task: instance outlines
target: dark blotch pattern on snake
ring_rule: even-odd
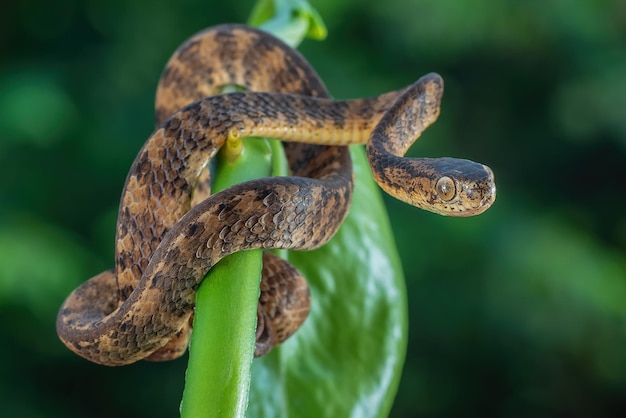
[[[164,360],[180,357],[186,349],[197,286],[210,268],[224,256],[237,251],[254,248],[313,249],[325,244],[337,231],[349,209],[353,183],[351,162],[346,144],[365,144],[375,179],[385,191],[413,205],[445,215],[468,216],[484,212],[496,198],[492,170],[481,164],[459,159],[414,159],[402,157],[408,148],[437,117],[444,84],[437,74],[428,74],[409,87],[373,98],[343,101],[331,100],[317,75],[300,54],[265,32],[238,25],[222,25],[203,31],[184,43],[173,55],[162,74],[157,93],[156,110],[158,127],[138,154],[130,170],[122,193],[117,222],[115,268],[92,278],[71,293],[61,307],[57,320],[57,333],[68,348],[91,361],[106,365],[125,365],[141,359]],[[265,254],[255,355],[262,355],[294,333],[306,317],[309,307],[308,286],[294,268],[277,257]],[[272,137],[283,140],[292,176],[267,178],[242,183],[211,196],[207,164],[230,135]],[[251,92],[218,94],[225,85],[241,85]]]

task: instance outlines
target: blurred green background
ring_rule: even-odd
[[[620,0],[541,1],[433,0],[319,0],[312,2],[328,25],[329,37],[323,42],[306,41],[301,48],[337,98],[373,95],[411,83],[426,72],[437,71],[447,81],[442,113],[438,121],[410,151],[413,156],[452,156],[473,159],[490,165],[496,174],[499,198],[488,212],[474,219],[441,218],[387,198],[389,211],[404,266],[409,294],[410,324],[407,360],[392,417],[611,417],[626,409],[626,2]],[[79,283],[113,264],[114,225],[120,190],[134,155],[153,129],[153,96],[161,69],[172,52],[185,38],[208,25],[246,21],[254,0],[222,1],[21,0],[4,4],[0,20],[0,315],[3,333],[0,348],[0,415],[18,417],[176,417],[184,378],[185,360],[157,365],[145,363],[114,369],[91,365],[66,350],[56,338],[53,321],[62,299]]]

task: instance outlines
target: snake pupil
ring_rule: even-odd
[[[439,179],[436,184],[436,191],[440,198],[444,201],[448,201],[454,198],[456,194],[456,188],[454,182],[450,177],[444,176]]]

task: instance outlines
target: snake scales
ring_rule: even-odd
[[[313,249],[325,244],[336,232],[348,211],[354,179],[347,144],[367,144],[367,153],[375,179],[385,191],[413,205],[445,215],[468,216],[484,212],[495,199],[495,185],[492,171],[482,164],[452,158],[416,159],[402,157],[410,146],[438,116],[444,81],[436,74],[428,74],[409,87],[373,98],[342,101],[331,100],[321,80],[301,55],[272,36],[241,25],[223,25],[207,29],[185,42],[173,55],[162,74],[156,97],[157,128],[141,149],[130,170],[122,193],[117,222],[115,268],[97,275],[73,291],[61,306],[57,320],[57,334],[68,348],[91,361],[106,365],[124,365],[143,359],[164,360],[179,357],[186,349],[197,286],[210,268],[224,256],[240,250],[256,248]],[[275,256],[265,255],[255,355],[262,355],[294,332],[308,315],[308,288],[295,269]],[[249,181],[210,196],[208,163],[230,135],[272,137],[283,140],[291,175]],[[241,85],[251,92],[217,94],[225,85]]]

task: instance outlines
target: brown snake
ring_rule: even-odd
[[[91,361],[106,365],[124,365],[146,358],[161,360],[176,358],[186,351],[197,286],[210,268],[224,256],[237,251],[254,248],[313,249],[325,244],[336,232],[348,212],[353,184],[351,162],[346,144],[367,144],[367,153],[375,179],[385,191],[410,204],[445,215],[468,216],[484,212],[495,199],[495,185],[492,171],[482,164],[452,158],[424,159],[402,158],[409,147],[438,116],[444,81],[437,74],[428,74],[409,87],[369,99],[332,101],[316,73],[300,54],[267,33],[239,25],[223,25],[204,30],[184,43],[170,59],[161,77],[156,98],[157,129],[146,142],[131,167],[122,194],[117,221],[115,269],[97,275],[73,291],[61,306],[57,320],[57,334],[69,349]],[[265,256],[255,355],[263,354],[295,332],[308,313],[308,287],[294,269],[277,257]],[[230,135],[280,138],[283,142],[292,176],[266,178],[242,183],[210,196],[208,163]],[[241,85],[251,92],[217,94],[225,85]]]

